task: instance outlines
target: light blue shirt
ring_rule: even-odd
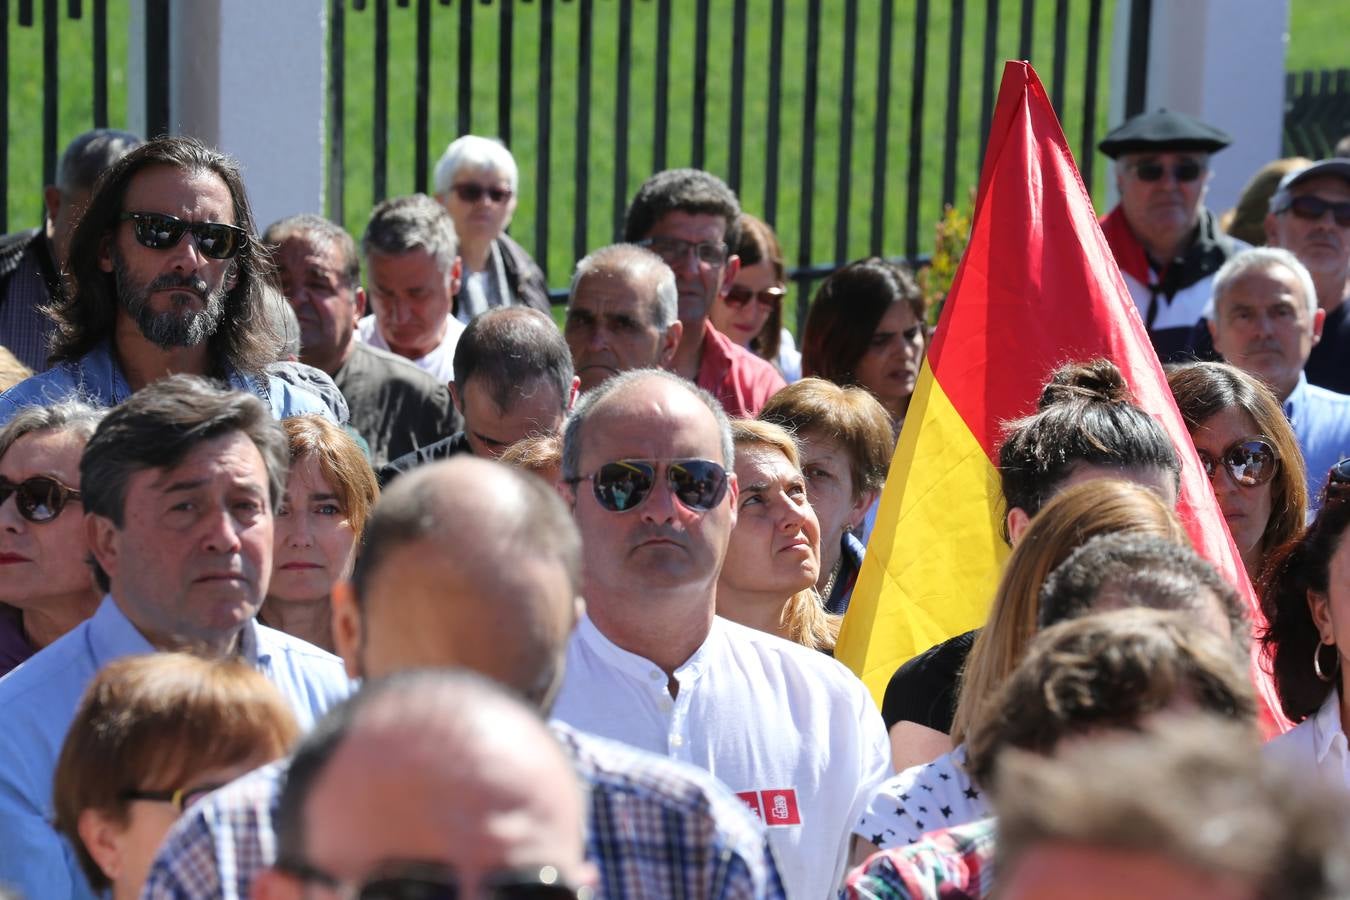
[[[28,378],[0,394],[0,426],[5,425],[23,406],[50,405],[66,399],[80,399],[95,406],[110,407],[125,401],[133,392],[112,351],[111,342],[105,340],[78,360],[60,363],[46,371]],[[314,412],[333,420],[333,414],[319,396],[269,374],[261,381],[232,370],[227,380],[233,388],[255,394],[270,406],[277,419]]]
[[[1294,431],[1305,462],[1310,514],[1320,506],[1321,494],[1330,468],[1343,458],[1350,456],[1350,395],[1337,393],[1309,383],[1301,373],[1298,384],[1282,405]]]
[[[0,680],[0,883],[16,888],[22,896],[34,898],[90,898],[94,897],[70,845],[53,827],[52,779],[62,744],[85,688],[99,669],[117,658],[156,651],[108,595],[93,617],[34,656]],[[250,621],[241,632],[240,656],[272,681],[290,704],[303,731],[311,728],[327,709],[345,699],[352,689],[339,658],[303,641]]]

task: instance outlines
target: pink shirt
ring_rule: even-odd
[[[701,362],[696,381],[698,386],[708,391],[720,401],[729,416],[736,418],[754,418],[772,395],[785,386],[785,381],[773,365],[719,332],[705,319]]]

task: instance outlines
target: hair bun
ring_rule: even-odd
[[[1104,358],[1097,358],[1089,361],[1062,365],[1053,372],[1039,399],[1038,409],[1043,410],[1052,405],[1075,400],[1087,402],[1114,403],[1131,402],[1130,392],[1121,372],[1114,363]]]

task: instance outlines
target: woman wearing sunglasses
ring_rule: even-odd
[[[717,584],[717,613],[725,618],[818,650],[832,652],[842,617],[826,614],[815,588],[820,568],[820,526],[810,503],[795,441],[783,427],[757,420],[734,420],[731,427],[736,452],[735,471],[740,489],[737,501],[737,521]]]
[[[93,614],[101,597],[85,559],[88,554],[79,490],[81,454],[104,412],[79,402],[67,401],[52,406],[23,408],[0,432],[0,677]]]
[[[804,329],[802,374],[821,377],[843,386],[858,385],[870,391],[887,410],[898,435],[917,380],[927,342],[924,299],[909,269],[875,257],[849,264],[827,278],[815,295]]]
[[[208,660],[187,654],[166,652],[125,658],[108,664],[90,683],[63,744],[53,778],[55,825],[70,841],[93,890],[101,895],[110,888],[113,900],[139,897],[157,849],[182,811],[209,792],[289,752],[300,733],[289,707],[268,679],[239,660]]]
[[[1173,368],[1168,375],[1169,386],[1206,471],[1230,533],[1250,578],[1257,581],[1267,554],[1297,535],[1304,524],[1308,501],[1302,459],[1294,433],[1273,394],[1264,385],[1237,368],[1222,363],[1194,363]]]
[[[782,324],[783,302],[786,296],[786,272],[782,252],[776,235],[768,224],[750,214],[742,214],[740,221],[740,240],[733,252],[740,258],[740,269],[726,295],[715,298],[708,315],[716,329],[773,364],[789,384],[801,378],[801,355],[797,350],[791,334]]]

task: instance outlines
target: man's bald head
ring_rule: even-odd
[[[377,504],[366,529],[365,545],[351,582],[335,592],[335,640],[351,672],[373,678],[406,668],[453,665],[471,668],[516,690],[533,703],[546,707],[560,679],[566,641],[575,620],[580,564],[580,538],[567,510],[556,494],[539,479],[494,462],[463,456],[420,468],[395,482]]]

